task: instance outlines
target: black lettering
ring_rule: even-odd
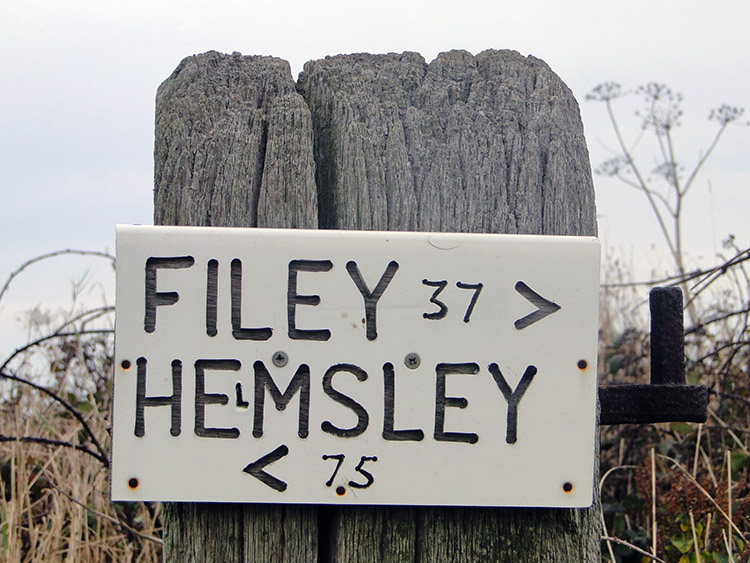
[[[474,293],[467,308],[463,321],[467,324],[470,320],[470,318],[483,287],[483,283],[471,284],[467,284],[459,281],[456,285],[461,289],[470,289],[474,290]]]
[[[243,399],[243,395],[241,382],[237,382],[235,386],[236,402],[236,407],[241,408],[249,408],[249,403]]]
[[[515,390],[511,391],[510,387],[504,377],[496,363],[488,365],[488,368],[508,404],[506,439],[507,444],[514,444],[517,440],[517,428],[518,406],[521,400],[537,372],[537,368],[532,365],[528,365],[523,375]]]
[[[208,336],[216,336],[217,332],[217,314],[218,292],[218,271],[219,261],[212,259],[207,262],[207,279],[206,302],[206,332]]]
[[[345,458],[345,454],[334,454],[330,455],[326,454],[322,456],[322,460],[336,459],[337,463],[331,476],[327,482],[325,483],[327,487],[330,487],[333,483],[336,476],[340,468],[343,463]]]
[[[142,438],[145,434],[145,426],[144,411],[145,407],[171,406],[171,422],[170,435],[179,436],[181,432],[181,406],[182,384],[182,362],[176,359],[171,362],[172,374],[172,385],[173,391],[172,396],[146,397],[147,360],[141,356],[137,361],[136,413],[134,435]]]
[[[242,287],[242,262],[238,258],[231,261],[231,312],[232,334],[236,340],[245,340],[264,341],[270,339],[272,335],[272,330],[270,327],[256,328],[243,328],[241,319]]]
[[[421,429],[401,430],[394,430],[395,394],[395,373],[393,364],[389,362],[383,365],[384,381],[384,419],[382,436],[385,440],[394,441],[421,441],[424,437],[424,433]]]
[[[514,325],[517,330],[522,330],[556,312],[561,309],[561,306],[541,296],[522,281],[518,281],[515,286],[515,290],[535,306],[537,307],[537,310],[515,321]]]
[[[377,284],[374,291],[370,292],[369,287],[363,279],[360,271],[355,261],[348,261],[346,267],[348,272],[361,294],[364,300],[366,327],[366,336],[368,340],[375,340],[377,337],[376,314],[377,310],[377,304],[382,295],[390,283],[399,267],[398,262],[392,261],[387,265],[386,269]]]
[[[174,305],[179,299],[179,294],[176,292],[157,292],[157,271],[159,268],[166,269],[178,269],[191,267],[194,263],[194,258],[191,256],[183,256],[181,257],[151,257],[147,259],[145,269],[145,305],[144,330],[148,333],[154,333],[156,325],[156,307]]]
[[[350,364],[337,364],[329,368],[326,372],[323,378],[323,384],[324,392],[335,401],[344,406],[350,409],[357,415],[358,421],[356,426],[348,429],[342,429],[335,426],[328,421],[324,421],[321,425],[321,429],[326,432],[337,436],[347,438],[359,436],[366,430],[369,423],[369,416],[364,407],[349,397],[334,389],[332,385],[332,380],[334,375],[339,372],[344,371],[351,373],[361,382],[365,381],[368,377],[366,372],[357,366]]]
[[[354,488],[364,489],[370,487],[374,481],[374,478],[371,473],[363,469],[363,466],[366,461],[371,461],[375,462],[378,460],[377,456],[362,456],[359,462],[355,468],[355,472],[356,471],[363,475],[366,479],[366,483],[358,483],[350,480],[349,485]]]
[[[445,408],[448,407],[466,408],[468,404],[468,400],[462,397],[445,397],[446,385],[446,376],[450,374],[461,375],[473,375],[479,372],[479,366],[475,363],[441,363],[436,366],[436,392],[434,437],[436,441],[463,442],[474,444],[478,441],[478,435],[474,433],[448,432],[444,432]]]
[[[283,411],[296,393],[300,390],[300,398],[298,424],[298,436],[305,439],[309,433],[310,382],[310,371],[307,365],[301,364],[283,394],[281,393],[262,361],[254,362],[255,382],[254,409],[254,419],[253,436],[257,438],[263,436],[265,389],[268,388],[277,410]]]
[[[269,487],[279,492],[284,492],[287,488],[287,483],[265,471],[265,467],[277,461],[289,453],[289,449],[286,445],[282,444],[274,450],[246,466],[243,471],[256,478]]]
[[[438,306],[440,310],[430,313],[423,313],[423,318],[431,320],[439,320],[445,317],[448,311],[448,307],[441,301],[437,299],[437,298],[447,285],[447,280],[435,281],[431,281],[423,278],[422,282],[425,286],[438,288],[434,292],[430,299],[430,302]]]
[[[289,337],[294,340],[328,341],[332,333],[327,329],[297,329],[296,324],[296,305],[302,305],[317,306],[320,302],[320,297],[316,295],[297,295],[297,275],[298,271],[313,272],[326,272],[332,269],[333,265],[330,260],[293,260],[289,262],[288,271],[287,312]]]
[[[205,370],[239,371],[241,365],[240,361],[231,359],[209,360],[202,359],[195,362],[195,415],[194,432],[199,437],[222,438],[233,439],[239,437],[240,431],[236,428],[205,428],[205,406],[211,404],[226,405],[229,401],[229,397],[224,394],[205,393]]]

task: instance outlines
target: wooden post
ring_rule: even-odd
[[[286,63],[276,58],[207,53],[185,59],[159,90],[157,98],[155,165],[155,224],[286,227],[588,235],[596,234],[593,183],[577,104],[569,90],[542,61],[510,51],[487,51],[476,55],[454,50],[427,64],[419,54],[347,55],[308,63],[296,86]],[[591,509],[523,509],[412,507],[312,507],[168,503],[164,509],[165,561],[528,561],[532,562],[599,561],[599,497]]]

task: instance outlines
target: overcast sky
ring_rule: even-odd
[[[585,101],[585,94],[600,81],[615,80],[632,89],[648,81],[665,82],[685,96],[683,126],[678,132],[677,148],[687,165],[695,161],[709,142],[714,128],[706,119],[711,109],[723,103],[750,107],[750,43],[747,39],[750,5],[747,1],[564,1],[395,1],[231,0],[162,2],[157,0],[103,1],[4,0],[0,9],[0,232],[2,239],[0,282],[25,259],[59,248],[114,249],[114,226],[118,223],[152,223],[152,208],[154,96],[158,86],[186,56],[211,50],[279,56],[289,61],[295,79],[306,61],[340,53],[418,51],[430,62],[441,50],[464,49],[475,54],[485,49],[512,49],[544,59],[572,90],[579,101],[594,167],[609,155],[605,147],[615,144],[602,105]],[[688,246],[690,256],[710,258],[728,232],[736,235],[741,246],[750,246],[750,185],[750,127],[731,127],[687,200]],[[658,268],[669,266],[658,258],[664,250],[656,224],[638,193],[595,177],[601,238],[619,253]],[[14,284],[0,306],[0,352],[9,349],[8,324],[15,325],[19,310],[44,303],[53,289],[62,300],[70,293],[71,282],[92,267],[92,279],[105,282],[93,288],[93,300],[112,299],[113,281],[100,261],[79,258],[53,261],[48,267],[36,267]],[[632,108],[623,106],[622,121],[632,123]]]

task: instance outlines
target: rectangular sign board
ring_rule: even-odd
[[[582,507],[592,504],[596,423],[599,243],[595,238],[515,235],[120,226],[117,231],[116,356],[114,387],[111,495],[117,501],[210,501],[221,502]]]

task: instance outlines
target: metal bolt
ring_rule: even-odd
[[[286,365],[288,361],[288,356],[286,352],[282,351],[277,351],[273,356],[272,360],[274,365],[278,367],[282,367]]]
[[[413,370],[418,368],[421,362],[420,356],[416,353],[413,352],[406,355],[404,361],[406,367]]]

